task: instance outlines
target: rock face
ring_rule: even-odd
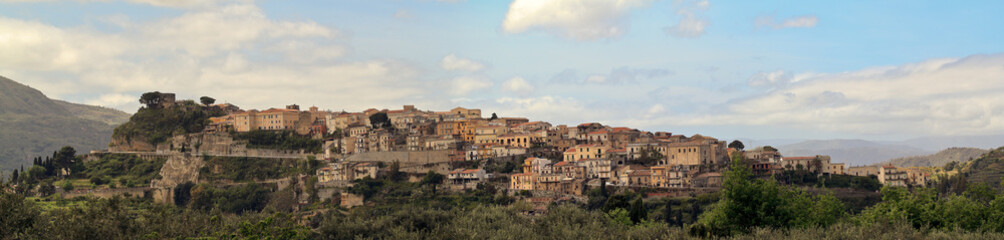
[[[161,179],[156,179],[151,182],[151,187],[153,190],[154,200],[159,203],[168,203],[173,204],[174,200],[174,188],[179,184],[187,182],[198,183],[199,177],[199,169],[206,165],[201,156],[194,156],[187,154],[176,153],[169,155],[168,159],[160,171]]]

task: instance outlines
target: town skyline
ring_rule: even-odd
[[[140,106],[135,97],[146,91],[178,92],[182,98],[209,96],[247,108],[265,108],[287,104],[315,105],[323,109],[356,111],[414,105],[424,109],[448,109],[459,106],[565,124],[592,122],[690,134],[705,134],[730,138],[899,140],[929,136],[1004,135],[1004,103],[998,93],[1004,84],[1002,33],[978,27],[1001,19],[992,11],[999,2],[971,4],[892,2],[831,6],[824,3],[722,3],[711,1],[623,1],[617,2],[531,1],[491,2],[451,1],[282,2],[278,1],[48,1],[0,0],[0,51],[0,73],[58,99],[109,107],[132,113]],[[573,13],[563,17],[548,17],[571,9]]]

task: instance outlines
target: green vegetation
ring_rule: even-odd
[[[200,184],[190,190],[190,194],[191,198],[188,202],[188,207],[195,210],[208,211],[216,209],[224,212],[231,213],[259,212],[265,208],[269,201],[273,190],[257,184],[247,184],[222,188],[218,188],[208,184]]]
[[[810,186],[822,188],[850,188],[865,191],[877,191],[882,187],[876,176],[867,176],[835,175],[822,175],[804,170],[787,170],[774,176],[775,180],[783,184],[805,186]]]
[[[214,157],[204,156],[205,165],[200,170],[200,177],[211,181],[222,180],[228,180],[236,182],[258,181],[269,179],[276,179],[291,176],[302,172],[307,173],[313,171],[308,161],[293,159],[273,159],[259,158],[237,157]]]
[[[102,183],[113,183],[118,182],[120,186],[127,187],[144,186],[148,186],[152,180],[160,177],[159,174],[161,168],[166,161],[166,158],[159,158],[151,160],[145,160],[135,155],[129,154],[107,154],[102,156],[99,160],[84,163],[84,171],[78,176],[89,179],[100,178]]]
[[[959,172],[970,184],[975,183],[981,183],[989,185],[991,187],[998,189],[1004,188],[1001,184],[1002,179],[1004,179],[1004,146],[993,150],[980,157],[977,159],[964,163],[964,165],[959,167]]]
[[[323,153],[323,142],[312,138],[308,136],[299,135],[292,131],[278,131],[254,130],[249,132],[239,133],[234,133],[234,139],[248,141],[248,148],[257,148],[296,151],[297,150],[303,150],[308,153]]]
[[[945,166],[945,165],[953,162],[958,163],[963,163],[981,156],[989,151],[985,149],[973,148],[967,148],[956,147],[952,148],[949,148],[930,155],[905,157],[893,159],[887,163],[897,166],[904,167],[932,167]],[[945,171],[951,171],[951,168],[946,168]]]
[[[167,141],[168,138],[174,135],[201,132],[209,123],[209,118],[225,115],[220,109],[206,107],[189,100],[190,101],[183,101],[170,108],[148,107],[141,108],[131,117],[129,121],[115,128],[112,138],[117,139],[123,139],[128,141],[135,140],[145,141],[154,145]]]
[[[731,165],[731,169],[725,173],[725,180],[722,192],[722,198],[713,207],[711,211],[701,216],[699,222],[691,230],[696,234],[702,236],[722,236],[740,233],[748,233],[755,228],[762,227],[777,229],[819,227],[825,227],[836,223],[846,212],[844,205],[835,197],[831,195],[821,195],[813,196],[799,189],[782,186],[772,179],[764,180],[755,178],[748,166],[741,158],[736,157]]]
[[[220,239],[310,239],[314,235],[305,227],[297,225],[295,216],[282,213],[251,213],[239,215],[219,212],[208,212],[189,210],[167,205],[154,204],[148,199],[136,198],[86,199],[77,204],[43,210],[39,205],[18,195],[0,192],[0,238],[7,239],[152,239],[175,238],[182,239],[197,238]]]

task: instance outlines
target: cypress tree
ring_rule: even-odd
[[[643,220],[647,219],[647,210],[645,209],[643,201],[641,197],[638,197],[631,206],[631,208],[629,213],[630,219],[631,217],[632,222],[637,223],[641,222]]]

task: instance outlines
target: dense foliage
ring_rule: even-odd
[[[814,196],[799,189],[782,186],[772,179],[764,180],[755,178],[747,164],[737,157],[730,166],[730,170],[726,172],[721,200],[713,206],[713,209],[700,217],[700,222],[691,229],[698,235],[729,235],[739,233],[748,233],[755,228],[764,227],[779,229],[817,227],[825,227],[835,223],[845,215],[846,211],[842,202],[832,195],[820,195]]]
[[[235,133],[234,136],[235,140],[243,140],[248,142],[248,148],[258,148],[284,150],[294,151],[301,150],[310,153],[319,153],[323,152],[323,141],[314,139],[309,136],[299,135],[292,131],[278,131],[254,130],[249,132]]]
[[[200,177],[211,181],[220,180],[226,180],[238,182],[242,182],[259,180],[274,179],[291,176],[301,172],[311,172],[310,162],[296,159],[268,159],[264,158],[204,156],[205,165],[200,170]]]
[[[191,199],[188,203],[191,209],[206,211],[215,210],[231,213],[260,212],[269,203],[272,191],[271,189],[257,184],[247,184],[222,188],[218,188],[208,184],[200,184],[190,190]]]
[[[209,117],[217,117],[225,114],[221,109],[208,107],[198,104],[190,100],[182,101],[172,107],[167,108],[147,107],[141,108],[131,117],[129,121],[115,128],[112,138],[116,139],[135,140],[133,139],[144,141],[155,145],[167,141],[168,138],[174,135],[201,132],[209,123]]]
[[[108,154],[103,156],[98,160],[84,163],[84,168],[79,177],[88,179],[95,178],[99,178],[106,182],[112,182],[115,178],[123,186],[127,187],[140,186],[148,186],[152,180],[158,178],[160,170],[166,161],[166,158],[158,158],[151,160],[145,160],[135,155],[129,154]]]
[[[786,170],[780,174],[774,175],[774,179],[783,184],[805,186],[810,186],[822,188],[849,188],[867,191],[878,191],[882,186],[877,177],[873,175],[871,176],[860,176],[844,175],[828,174],[822,175],[805,170]]]

